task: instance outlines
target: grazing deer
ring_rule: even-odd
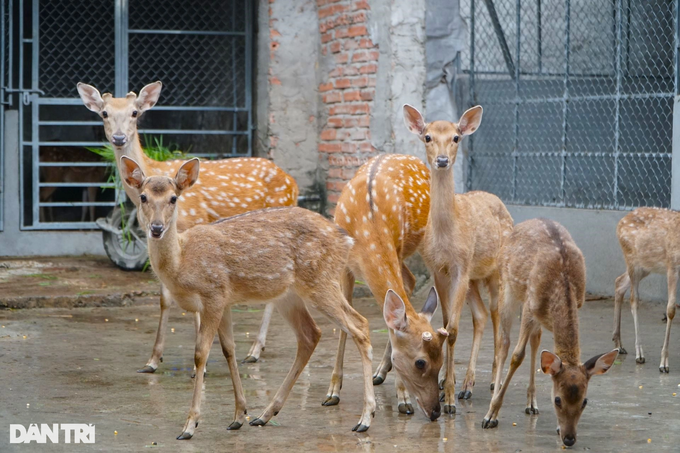
[[[429,322],[438,304],[436,290],[432,290],[421,312],[417,312],[409,302],[409,296],[415,287],[415,278],[404,263],[404,259],[416,251],[424,234],[429,208],[429,196],[428,191],[429,171],[417,157],[401,155],[379,155],[362,166],[344,188],[336,206],[335,223],[348,232],[356,243],[351,251],[344,286],[346,299],[351,303],[353,286],[356,277],[364,280],[383,309],[384,317],[389,329],[389,341],[382,361],[373,378],[374,385],[380,385],[393,364],[397,373],[398,408],[401,413],[413,414],[413,408],[406,390],[415,397],[420,407],[428,418],[435,421],[441,413],[437,377],[443,361],[442,346],[447,333],[442,329],[435,331]],[[346,335],[341,333],[337,357],[325,405],[338,405],[342,378],[342,365]]]
[[[459,321],[463,305],[466,299],[472,311],[474,333],[472,350],[465,380],[458,398],[470,399],[475,381],[475,368],[487,316],[487,312],[479,292],[479,284],[485,284],[490,296],[490,308],[495,340],[498,334],[498,312],[497,305],[499,281],[498,258],[503,240],[513,229],[513,220],[503,203],[498,197],[489,193],[476,191],[463,194],[454,194],[453,168],[461,138],[475,132],[482,121],[482,106],[472,107],[463,114],[458,123],[443,121],[425,122],[419,111],[409,105],[404,105],[404,116],[406,125],[410,131],[418,136],[425,144],[427,159],[431,167],[430,208],[427,226],[420,252],[434,277],[435,285],[441,301],[445,326],[448,332],[446,369],[443,413],[452,414],[456,412],[455,399],[454,351],[458,331]]]
[[[516,225],[513,232],[506,241],[502,251],[501,262],[502,283],[500,309],[501,327],[496,356],[495,391],[489,409],[482,423],[482,428],[495,428],[498,424],[498,415],[506,391],[515,372],[524,359],[527,342],[531,341],[532,352],[526,414],[538,414],[534,381],[537,351],[540,343],[542,327],[554,333],[554,353],[544,350],[541,354],[541,368],[543,372],[552,376],[553,384],[552,395],[562,443],[571,447],[576,441],[576,427],[587,402],[586,398],[589,379],[595,375],[604,374],[613,364],[618,354],[617,350],[595,356],[584,364],[580,362],[579,328],[578,309],[584,304],[586,271],[583,255],[568,232],[562,225],[547,219],[532,219]],[[521,305],[522,309],[520,334],[505,380],[501,383],[502,370],[508,353],[513,318]]]
[[[196,343],[195,364],[197,370],[203,369],[216,332],[229,366],[235,394],[235,417],[228,429],[240,429],[246,414],[245,399],[235,358],[231,316],[231,304],[272,301],[296,333],[298,345],[295,360],[286,378],[271,402],[259,417],[251,421],[250,425],[264,425],[279,412],[319,341],[321,332],[308,312],[306,304],[319,310],[353,338],[361,355],[364,378],[364,409],[360,420],[353,430],[361,432],[367,430],[376,407],[371,378],[371,350],[368,322],[343,298],[342,279],[353,240],[342,230],[319,214],[297,207],[260,210],[221,220],[209,225],[200,225],[179,234],[177,224],[181,197],[197,181],[199,173],[199,159],[189,160],[180,167],[175,177],[153,176],[146,178],[143,169],[133,160],[123,155],[121,162],[121,177],[140,202],[138,216],[140,223],[148,232],[148,247],[151,264],[155,272],[183,309],[201,313],[201,321]],[[198,425],[204,375],[197,372],[191,408],[184,428],[178,439],[190,439]]]
[[[671,326],[676,310],[676,292],[680,267],[680,213],[663,209],[642,207],[635,210],[623,217],[618,223],[617,234],[626,264],[627,270],[615,280],[615,308],[613,340],[622,355],[628,352],[622,347],[620,334],[622,301],[627,290],[631,290],[630,301],[635,331],[636,364],[646,363],[639,335],[638,309],[639,305],[639,282],[651,273],[667,274],[668,300],[666,311],[666,329],[659,368],[660,372],[669,373],[669,346]]]
[[[235,158],[202,162],[205,168],[199,181],[187,190],[177,207],[179,231],[204,223],[254,210],[270,207],[293,206],[297,204],[298,187],[294,179],[272,162],[262,158]],[[155,105],[159,98],[162,86],[161,82],[154,82],[143,87],[138,96],[131,91],[125,98],[115,98],[109,93],[101,95],[95,87],[79,82],[77,88],[84,105],[102,118],[106,135],[113,148],[118,166],[123,155],[135,160],[146,175],[175,175],[183,161],[176,160],[163,162],[154,161],[146,156],[141,145],[137,128],[137,122],[140,116]],[[169,314],[168,310],[173,300],[173,295],[162,285],[160,302],[161,314],[156,339],[151,357],[144,368],[137,371],[144,373],[154,373],[161,361]],[[264,335],[260,334],[248,357],[247,361],[256,361],[264,347]],[[273,307],[267,307],[260,331],[266,334]],[[124,186],[127,195],[138,207],[140,201],[134,189]],[[195,319],[197,333],[200,323],[200,318],[197,312]]]

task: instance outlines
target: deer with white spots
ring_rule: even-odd
[[[518,224],[503,246],[500,259],[502,282],[500,306],[500,336],[495,354],[496,369],[495,376],[495,391],[488,411],[482,423],[482,428],[494,428],[498,426],[498,416],[504,397],[514,373],[524,360],[527,343],[531,342],[531,354],[530,381],[527,393],[526,414],[538,414],[534,379],[536,367],[536,356],[540,343],[542,326],[554,334],[554,353],[546,350],[541,352],[541,368],[544,373],[551,375],[553,383],[552,398],[558,421],[558,431],[565,446],[575,445],[577,424],[587,404],[587,391],[590,377],[606,373],[614,362],[618,354],[618,350],[594,356],[584,364],[580,363],[579,325],[578,310],[585,302],[586,270],[583,255],[568,232],[562,225],[547,219],[533,219]],[[512,322],[520,306],[522,315],[520,333],[505,380],[501,381],[503,368],[509,348]]]
[[[271,161],[261,158],[236,158],[230,159],[204,161],[200,180],[185,192],[177,207],[178,216],[177,227],[182,231],[199,224],[209,223],[218,219],[268,207],[293,206],[297,204],[298,188],[295,180]],[[135,160],[146,175],[174,175],[184,161],[175,160],[163,162],[154,161],[146,156],[141,145],[137,128],[138,119],[158,102],[162,86],[161,82],[154,82],[143,87],[138,96],[132,91],[124,98],[114,98],[109,92],[101,95],[95,87],[79,82],[77,88],[84,105],[102,118],[107,139],[113,148],[119,170],[121,156],[127,156]],[[161,314],[156,339],[151,357],[144,368],[137,372],[154,373],[161,361],[170,308],[174,296],[162,285],[160,302]],[[246,360],[255,362],[264,348],[264,342],[273,307],[267,306],[258,337]],[[137,207],[140,203],[138,195],[131,187],[124,186],[127,196]],[[195,318],[197,332],[200,324],[200,317],[197,312]]]
[[[197,370],[204,369],[213,340],[217,333],[230,370],[235,396],[235,417],[228,429],[239,429],[244,422],[246,415],[245,398],[234,353],[235,347],[232,330],[231,309],[232,304],[272,302],[295,332],[297,339],[297,353],[292,367],[273,399],[260,416],[250,421],[253,426],[264,425],[280,411],[296,380],[302,372],[320,339],[321,333],[308,311],[307,305],[317,309],[353,338],[360,352],[364,379],[364,407],[359,423],[352,429],[359,432],[368,430],[376,405],[371,378],[371,347],[368,321],[352,308],[343,295],[342,280],[353,241],[343,230],[319,214],[297,207],[272,208],[250,212],[205,225],[198,225],[180,234],[177,224],[180,200],[199,177],[199,159],[189,160],[179,168],[174,178],[158,175],[146,177],[142,167],[124,155],[121,159],[121,177],[140,202],[137,219],[149,235],[148,249],[152,268],[183,309],[201,314],[201,321],[196,343],[195,364]],[[190,439],[198,425],[204,378],[203,373],[196,374],[191,408],[183,430],[178,439]]]
[[[419,159],[412,156],[384,154],[369,160],[344,187],[335,210],[335,223],[354,237],[355,245],[350,254],[344,285],[346,299],[351,303],[355,279],[361,279],[367,284],[377,301],[383,308],[384,318],[389,328],[389,341],[383,358],[373,378],[374,385],[380,385],[393,365],[397,375],[398,411],[412,415],[413,409],[409,394],[415,397],[417,404],[429,419],[436,420],[441,413],[437,378],[443,362],[442,346],[447,334],[444,329],[433,330],[430,320],[438,305],[436,291],[432,289],[422,310],[418,313],[408,300],[415,285],[415,278],[403,261],[418,249],[425,230],[429,205],[429,170]],[[341,333],[338,351],[325,406],[338,404],[343,375],[342,370],[346,335]]]
[[[512,230],[513,220],[502,201],[490,193],[476,191],[463,194],[454,194],[453,167],[461,140],[476,131],[482,121],[482,109],[479,105],[466,111],[457,123],[445,121],[426,122],[419,111],[409,105],[404,105],[404,117],[407,128],[419,137],[426,147],[427,160],[432,170],[430,190],[430,212],[421,250],[425,262],[433,274],[436,288],[442,303],[444,321],[448,334],[443,413],[452,414],[456,412],[455,399],[454,350],[463,303],[467,300],[472,312],[474,333],[472,350],[465,380],[458,399],[470,399],[475,381],[475,368],[487,316],[487,312],[479,292],[479,284],[487,286],[490,298],[489,306],[494,330],[494,345],[498,335],[498,310],[497,305],[499,284],[498,259],[502,243]]]
[[[641,364],[646,362],[640,341],[638,316],[639,300],[639,283],[651,273],[667,275],[668,299],[666,310],[666,328],[659,369],[663,373],[669,373],[669,347],[671,326],[676,310],[676,293],[680,268],[680,213],[663,209],[642,207],[635,210],[623,217],[618,223],[617,234],[621,248],[623,252],[627,270],[615,280],[615,310],[613,336],[615,347],[619,348],[621,354],[628,354],[622,346],[620,332],[622,303],[626,292],[630,289],[630,302],[634,323],[635,335],[636,363]]]

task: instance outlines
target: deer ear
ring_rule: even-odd
[[[197,180],[199,176],[199,170],[200,164],[198,158],[193,158],[182,165],[179,169],[176,175],[175,180],[177,187],[182,191],[187,189],[193,185]]]
[[[406,315],[406,309],[403,300],[391,289],[387,291],[387,292],[383,309],[384,318],[387,326],[395,331],[405,331],[408,326],[408,321]]]
[[[554,376],[559,373],[562,369],[562,361],[558,356],[551,352],[547,350],[543,350],[541,353],[541,368],[543,373],[548,374]]]
[[[426,125],[423,117],[419,111],[415,108],[407,104],[403,106],[404,119],[406,126],[410,132],[420,136],[425,132]]]
[[[145,179],[145,176],[139,164],[133,159],[126,156],[122,156],[121,159],[120,171],[121,179],[132,188],[137,189],[141,188]]]
[[[99,113],[103,110],[104,102],[98,90],[94,87],[85,83],[79,82],[77,85],[77,89],[83,103],[88,109],[96,113]]]
[[[584,365],[584,367],[589,377],[595,375],[600,375],[606,373],[610,369],[613,364],[619,353],[619,349],[615,349],[611,351],[611,352],[595,356],[588,360]]]
[[[481,106],[477,105],[467,110],[461,117],[458,123],[458,127],[460,131],[463,136],[470,135],[475,132],[478,128],[481,122],[482,118],[483,110]]]
[[[143,87],[139,94],[136,101],[136,105],[139,111],[143,112],[150,109],[155,106],[159,98],[161,92],[162,84],[160,81],[156,81]]]
[[[432,287],[430,291],[426,301],[420,313],[422,314],[430,321],[432,317],[436,311],[438,304],[438,296],[435,287]]]

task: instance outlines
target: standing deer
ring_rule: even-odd
[[[636,364],[646,363],[639,335],[638,311],[639,303],[639,282],[651,273],[667,274],[668,300],[666,312],[666,329],[659,368],[660,372],[669,373],[669,346],[671,326],[676,310],[676,292],[680,267],[680,213],[663,209],[642,207],[633,211],[621,219],[617,227],[617,234],[626,264],[627,270],[615,280],[615,308],[613,340],[622,355],[628,352],[622,347],[620,334],[622,301],[627,290],[631,289],[630,302],[634,322],[635,334]]]
[[[501,258],[502,289],[500,307],[501,329],[496,354],[495,391],[489,409],[482,423],[482,428],[495,428],[498,424],[498,414],[513,375],[524,359],[527,342],[531,342],[532,351],[526,414],[538,414],[534,380],[536,363],[536,354],[540,343],[542,326],[554,334],[554,353],[544,350],[541,354],[541,370],[552,377],[553,384],[552,393],[561,439],[565,446],[572,446],[576,441],[576,427],[587,402],[586,396],[589,379],[595,375],[604,374],[612,365],[618,354],[618,350],[598,355],[581,365],[580,357],[578,309],[584,304],[586,271],[583,255],[565,228],[556,222],[546,219],[533,219],[518,224],[504,245]],[[522,309],[520,335],[511,359],[510,367],[502,384],[501,379],[503,368],[508,352],[513,318],[521,305]]]
[[[498,327],[498,314],[497,303],[499,282],[498,259],[503,239],[512,232],[513,220],[503,203],[497,196],[488,193],[476,191],[463,194],[454,194],[453,168],[461,138],[477,131],[482,119],[482,106],[476,106],[469,109],[461,117],[458,123],[443,121],[425,122],[419,111],[410,105],[404,105],[404,117],[407,128],[425,143],[427,159],[432,169],[430,193],[431,198],[429,216],[422,247],[422,256],[434,276],[435,286],[441,300],[445,326],[448,332],[446,369],[443,413],[455,414],[454,350],[463,303],[467,300],[472,312],[474,329],[472,350],[466,376],[459,398],[470,399],[475,381],[475,368],[487,315],[486,309],[479,293],[479,284],[485,284],[490,296],[489,306],[494,330],[494,342],[497,337]]]
[[[182,231],[196,225],[266,207],[295,206],[297,202],[298,189],[296,181],[271,161],[260,158],[235,158],[219,160],[204,161],[205,170],[198,181],[184,195],[177,208],[178,216],[178,230]],[[147,157],[142,149],[137,128],[137,122],[140,116],[155,105],[160,97],[162,82],[154,82],[143,87],[138,96],[131,91],[125,98],[115,98],[109,93],[101,95],[95,87],[79,82],[77,88],[84,105],[102,118],[106,136],[113,147],[119,171],[121,156],[128,156],[137,161],[144,174],[169,176],[176,173],[182,162],[177,160],[162,162],[155,161]],[[161,361],[169,313],[168,308],[172,305],[173,295],[162,284],[160,302],[161,314],[156,339],[151,357],[144,368],[137,371],[143,373],[154,373]],[[264,336],[260,333],[246,360],[255,362],[264,348]],[[260,331],[266,333],[274,306],[267,306]],[[124,186],[127,195],[139,208],[139,199],[134,189]],[[195,323],[197,333],[200,323],[200,315],[196,312]]]
[[[429,208],[429,196],[428,191],[429,171],[417,157],[401,155],[380,155],[365,163],[343,189],[335,210],[335,223],[348,232],[356,241],[349,258],[344,287],[347,300],[351,303],[353,286],[356,277],[364,280],[383,309],[384,318],[389,328],[389,341],[382,361],[373,378],[374,385],[380,385],[393,364],[397,373],[398,408],[401,413],[413,414],[413,407],[406,390],[412,394],[427,417],[435,421],[441,413],[437,377],[443,361],[442,346],[447,333],[442,329],[435,331],[429,322],[438,304],[436,290],[432,290],[421,312],[417,312],[409,302],[409,296],[415,287],[415,278],[404,263],[404,259],[416,251],[424,234]],[[338,405],[342,378],[342,367],[346,335],[341,333],[336,361],[325,405]]]
[[[124,155],[121,159],[121,177],[140,204],[138,215],[140,223],[148,232],[148,247],[151,264],[155,272],[183,309],[200,313],[201,321],[196,343],[195,364],[197,370],[203,369],[216,332],[229,366],[235,394],[235,417],[228,429],[239,429],[246,416],[245,399],[235,358],[231,314],[231,304],[272,301],[296,333],[298,346],[295,360],[287,376],[271,402],[259,417],[251,421],[250,425],[264,425],[279,412],[319,341],[321,333],[307,309],[306,305],[314,307],[340,326],[343,332],[352,336],[360,352],[364,377],[364,409],[360,420],[353,430],[360,432],[367,431],[376,406],[371,379],[371,349],[368,323],[343,297],[342,278],[353,241],[346,233],[319,214],[296,207],[266,209],[224,219],[209,225],[200,225],[179,234],[177,226],[178,212],[181,208],[181,198],[199,177],[199,160],[194,158],[181,166],[174,178],[163,176],[146,177],[140,165]],[[198,425],[204,375],[197,372],[191,408],[184,428],[178,439],[190,439]]]

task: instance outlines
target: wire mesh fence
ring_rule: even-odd
[[[463,73],[469,77],[470,102],[485,107],[484,122],[470,142],[467,188],[491,191],[512,204],[625,210],[645,205],[666,207],[670,205],[673,98],[677,88],[675,33],[677,22],[677,2],[664,0],[461,0],[461,13],[469,25],[469,46],[461,58]]]

